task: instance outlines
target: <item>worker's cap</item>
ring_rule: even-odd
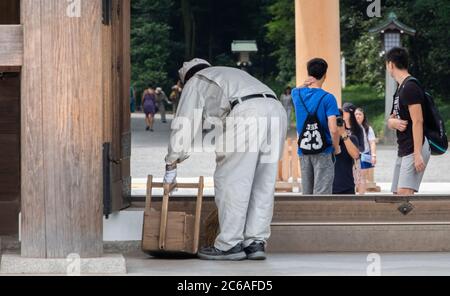
[[[188,72],[195,69],[193,68],[196,68],[201,65],[210,67],[212,65],[207,61],[199,58],[195,58],[192,60],[184,63],[182,68],[179,71],[179,75],[182,82],[183,83],[185,83],[185,77],[186,79]]]
[[[156,88],[156,92],[159,93],[163,92],[162,91],[162,89],[163,88],[160,87]]]
[[[356,106],[352,103],[344,103],[343,108],[342,108],[344,112],[354,113],[356,110]]]

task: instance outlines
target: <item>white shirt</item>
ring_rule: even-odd
[[[366,131],[364,127],[362,127],[364,135],[364,153],[370,153],[371,151],[370,143],[373,141],[376,141],[376,137],[373,128],[369,126],[369,131],[367,135]]]

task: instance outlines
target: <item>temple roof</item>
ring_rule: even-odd
[[[407,34],[415,36],[414,35],[416,34],[416,30],[406,25],[399,21],[397,15],[393,12],[391,12],[386,20],[376,27],[370,30],[369,32],[372,33],[384,33],[384,31],[393,30],[397,30]]]

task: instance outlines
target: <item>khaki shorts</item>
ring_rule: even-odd
[[[425,172],[419,173],[417,172],[415,166],[414,153],[404,157],[399,157],[396,162],[391,192],[397,193],[399,189],[410,189],[415,191],[416,193],[419,192],[420,186]],[[431,154],[430,146],[429,145],[428,140],[426,140],[423,147],[422,154],[426,166],[428,164]]]

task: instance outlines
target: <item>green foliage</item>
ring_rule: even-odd
[[[172,0],[140,0],[138,1],[132,1],[132,20],[131,43],[132,75],[132,80],[139,98],[141,91],[150,84],[154,86],[168,86],[168,75],[167,68],[170,55],[170,35],[171,27],[167,24],[172,4]]]
[[[295,5],[294,1],[288,0],[273,1],[275,2],[267,9],[272,16],[272,20],[266,24],[267,32],[267,39],[276,47],[272,54],[277,60],[278,73],[276,76],[277,81],[284,85],[288,85],[295,77],[295,65],[296,67],[295,58]]]
[[[449,45],[450,35],[450,1],[446,0],[388,0],[382,1],[382,19],[376,18],[368,18],[366,14],[368,2],[357,0],[341,0],[341,32],[342,50],[348,62],[348,78],[350,84],[368,84],[376,89],[381,90],[381,86],[384,81],[384,64],[377,53],[380,49],[381,41],[378,34],[371,35],[367,32],[385,19],[392,10],[398,15],[400,21],[417,30],[417,35],[414,37],[402,36],[403,45],[409,49],[411,56],[411,73],[421,80],[424,85],[436,95],[445,97],[448,102],[450,98],[446,94],[450,93],[450,49]],[[368,36],[374,36],[373,40]]]

